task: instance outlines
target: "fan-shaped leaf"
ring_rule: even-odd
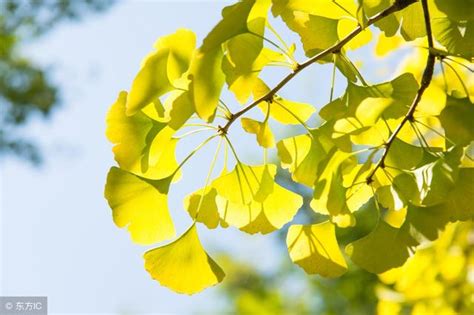
[[[292,261],[304,269],[307,274],[319,274],[326,277],[338,277],[345,273],[347,269],[347,265],[343,257],[338,245],[335,234],[335,226],[331,223],[327,221],[319,224],[309,225],[293,225],[289,228],[286,241],[289,253]]]
[[[160,180],[149,180],[132,174],[115,167],[112,167],[109,172],[105,189],[105,196],[113,212],[113,218],[116,225],[121,228],[126,227],[130,233],[133,241],[140,244],[150,244],[166,240],[174,237],[175,233],[174,225],[170,216],[167,204],[167,195],[169,187],[172,178],[167,178]]]
[[[223,280],[225,275],[223,271],[217,264],[205,251],[200,242],[195,224],[193,224],[187,231],[176,240],[166,245],[147,251],[144,255],[145,263],[145,267],[152,277],[162,285],[167,287],[178,293],[192,294],[197,293],[208,287],[215,285]]]

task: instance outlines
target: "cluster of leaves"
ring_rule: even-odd
[[[121,92],[107,116],[107,134],[119,165],[110,169],[105,191],[116,225],[127,228],[133,240],[140,244],[151,244],[175,238],[175,229],[167,205],[168,190],[178,179],[182,166],[207,143],[219,139],[204,187],[186,197],[184,205],[192,220],[190,228],[169,244],[145,252],[145,267],[153,278],[176,292],[191,294],[222,281],[224,272],[202,247],[197,234],[197,224],[201,223],[210,229],[232,226],[250,234],[272,232],[291,222],[303,203],[302,197],[274,181],[278,168],[288,169],[293,181],[313,189],[312,210],[324,217],[324,221],[303,225],[293,224],[288,229],[287,244],[290,259],[309,274],[337,277],[347,272],[347,256],[360,267],[373,273],[380,273],[401,266],[423,241],[435,239],[448,222],[473,219],[474,208],[463,196],[474,193],[474,169],[469,153],[474,136],[474,112],[472,88],[466,77],[472,70],[469,65],[473,58],[471,25],[474,18],[469,0],[458,0],[456,7],[448,0],[376,0],[355,2],[351,0],[300,1],[294,0],[245,0],[224,8],[221,20],[197,48],[194,32],[183,29],[159,39],[143,62],[129,92]],[[300,72],[315,63],[331,63],[347,80],[347,87],[342,97],[332,98],[318,113],[324,122],[317,128],[308,127],[307,121],[317,111],[314,106],[285,98],[277,93]],[[381,32],[375,51],[382,55],[402,45],[410,45],[418,53],[416,62],[405,66],[405,72],[390,81],[372,85],[368,84],[346,53],[370,42],[373,32]],[[230,138],[231,125],[240,120],[243,131],[256,136],[256,142],[264,152],[264,163],[260,165],[243,164]],[[270,24],[270,12],[300,37],[304,52],[309,59],[299,64],[295,57],[296,45],[287,45]],[[183,137],[205,131],[213,132],[179,164],[175,156],[176,147]],[[304,134],[282,139],[274,139],[272,123],[304,126]],[[272,89],[261,78],[270,65],[287,68],[289,73]],[[233,112],[222,98],[225,83],[242,107]],[[224,142],[224,167],[214,179],[213,173]],[[267,151],[276,148],[278,165],[266,161]],[[353,236],[347,244],[338,243],[337,230]],[[257,108],[263,113],[263,120],[255,119],[246,114]],[[228,150],[233,156],[235,167],[228,169]],[[200,127],[182,135],[183,129]],[[339,248],[346,244],[345,255]]]
[[[59,104],[58,88],[52,82],[45,70],[32,62],[26,56],[21,56],[19,51],[23,43],[33,39],[49,31],[60,22],[67,19],[78,19],[90,11],[102,11],[112,4],[112,0],[89,0],[83,1],[59,0],[43,0],[27,1],[5,0],[0,2],[0,144],[0,155],[9,154],[20,156],[35,163],[40,162],[40,155],[36,147],[31,141],[20,136],[17,131],[18,127],[24,125],[33,116],[39,114],[44,117],[49,116],[53,108]]]
[[[382,283],[376,289],[379,301],[377,307],[378,313],[390,315],[402,314],[409,310],[411,314],[417,315],[428,314],[472,314],[474,310],[474,287],[472,279],[472,271],[474,267],[474,226],[472,222],[460,222],[448,225],[445,230],[437,240],[428,246],[417,251],[415,255],[411,257],[404,266],[389,271],[379,276]]]

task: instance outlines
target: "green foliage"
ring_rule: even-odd
[[[211,229],[233,227],[250,234],[265,234],[281,229],[289,223],[287,245],[290,259],[307,273],[336,278],[346,272],[350,261],[371,273],[382,273],[403,265],[416,248],[435,238],[450,221],[473,220],[474,209],[463,196],[472,195],[473,97],[470,43],[472,14],[451,7],[447,2],[430,0],[306,1],[260,1],[244,0],[223,9],[222,18],[196,49],[192,31],[182,29],[159,40],[133,81],[129,94],[122,91],[107,116],[107,137],[115,145],[113,151],[120,168],[112,167],[104,191],[117,225],[128,228],[135,243],[149,244],[174,238],[174,228],[166,206],[167,194],[179,178],[181,168],[205,145],[220,138],[204,186],[186,198],[185,207],[192,221],[190,229],[169,244],[152,249],[145,254],[146,268],[154,279],[177,292],[191,294],[222,281],[224,273],[202,248],[197,235],[197,222]],[[309,119],[317,111],[314,105],[291,100],[277,94],[301,71],[316,63],[331,63],[348,81],[343,96],[334,99],[331,91],[330,103],[319,107],[320,126],[310,126]],[[383,32],[376,47],[377,53],[395,50],[398,45],[405,45],[419,55],[399,67],[403,73],[387,82],[369,85],[346,53],[369,43],[374,32]],[[293,181],[313,190],[310,206],[316,217],[306,225],[292,224],[293,219],[303,204],[301,196],[276,182],[278,167],[289,170]],[[255,137],[255,148],[263,150],[263,165],[243,164],[230,138],[234,124]],[[299,63],[295,58],[296,45],[287,45],[272,27],[270,14],[283,21],[288,28],[299,35],[304,53],[309,59]],[[174,153],[183,138],[205,131],[214,132],[178,164]],[[276,140],[272,128],[295,124],[304,127],[305,133]],[[270,66],[281,67],[289,72],[272,88],[262,79]],[[252,110],[257,107],[263,112],[264,119],[252,117]],[[277,152],[277,165],[267,161],[267,154]],[[235,98],[224,101],[224,83]],[[224,164],[217,177],[213,175],[218,159]],[[458,0],[458,5],[468,10],[470,0]]]

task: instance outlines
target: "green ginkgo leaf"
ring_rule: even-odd
[[[474,1],[470,0],[433,0],[439,10],[443,12],[451,19],[456,21],[474,20],[474,15],[473,11]]]
[[[267,121],[261,122],[254,120],[250,118],[242,118],[241,121],[243,129],[247,132],[256,135],[257,141],[259,145],[265,148],[269,148],[274,147],[275,143],[274,137],[272,132]]]
[[[447,199],[447,203],[446,207],[449,209],[450,217],[452,221],[474,219],[474,204],[469,196],[474,196],[474,168],[460,168],[455,186],[450,192]]]
[[[135,243],[146,245],[170,239],[175,236],[175,232],[174,225],[170,216],[167,203],[167,195],[172,178],[167,178],[159,180],[149,180],[127,172],[116,167],[112,167],[109,172],[105,189],[105,196],[113,213],[113,218],[116,225],[121,228],[126,227],[130,233],[132,239]]]
[[[196,40],[193,32],[185,29],[180,29],[175,33],[164,37],[158,40],[154,46],[156,51],[149,55],[144,62],[142,67],[133,82],[126,105],[126,115],[132,115],[142,108],[151,103],[158,97],[173,89],[173,82],[181,76],[187,69],[192,55],[195,48]]]
[[[423,157],[423,148],[409,144],[403,141],[398,139],[394,139],[385,160],[385,165],[388,166],[398,168],[404,170],[409,170],[415,168],[421,161]]]
[[[415,177],[419,193],[420,194],[419,199],[422,205],[429,206],[444,202],[448,194],[453,187],[457,179],[462,151],[459,147],[454,147],[443,156],[430,163],[425,164],[413,172]]]
[[[441,113],[439,117],[442,125],[446,133],[447,138],[459,145],[467,145],[474,140],[474,104],[467,98],[457,98],[452,96],[448,96],[446,106]]]
[[[145,268],[149,273],[153,279],[157,280],[161,285],[165,286],[178,293],[191,294],[197,293],[208,287],[215,285],[223,280],[225,276],[224,272],[219,266],[206,252],[202,246],[197,233],[197,229],[194,223],[184,234],[174,241],[166,245],[149,250],[144,254],[145,264]]]
[[[347,269],[347,265],[341,252],[336,238],[334,225],[327,221],[319,224],[307,225],[293,225],[289,228],[286,241],[291,260],[302,268],[309,274],[318,274],[327,277],[338,277],[345,273]]]
[[[366,236],[350,244],[346,248],[346,252],[354,263],[366,270],[373,273],[381,273],[396,267],[403,265],[409,256],[409,247],[416,245],[416,241],[407,234],[405,227],[399,229],[393,227],[384,221],[380,220],[372,232]]]
[[[392,211],[397,211],[405,207],[407,202],[399,192],[395,189],[393,185],[383,186],[378,188],[376,192],[377,200],[382,206]]]
[[[470,61],[474,56],[474,49],[470,43],[472,43],[474,39],[474,20],[469,21],[464,24],[460,25],[447,18],[440,18],[433,21],[433,31],[437,40],[448,49],[449,53],[453,55],[462,57]],[[460,27],[462,27],[462,32]]]

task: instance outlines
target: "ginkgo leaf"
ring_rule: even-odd
[[[132,174],[116,167],[112,167],[109,172],[105,189],[105,196],[113,212],[113,218],[116,225],[121,228],[126,227],[130,233],[133,241],[139,244],[146,245],[170,239],[175,236],[175,231],[173,223],[169,213],[167,202],[167,195],[169,187],[172,178],[167,178],[160,180],[149,180]]]
[[[242,104],[246,102],[255,88],[261,81],[258,76],[265,66],[271,63],[287,62],[286,56],[267,48],[261,48],[261,39],[252,34],[247,33],[238,36],[232,39],[227,43],[228,53],[222,64],[223,70],[226,75],[226,81],[230,89],[235,95],[238,101]],[[252,55],[257,53],[255,59]],[[260,42],[254,43],[256,39]]]
[[[272,11],[273,15],[276,16],[282,14],[284,10],[291,11],[301,11],[309,14],[321,16],[334,19],[340,19],[344,17],[351,17],[355,16],[357,10],[357,6],[355,2],[351,0],[338,0],[337,2],[332,0],[313,0],[309,1],[295,0],[273,0]]]
[[[407,201],[400,194],[391,184],[387,186],[383,186],[378,188],[376,192],[377,200],[382,206],[392,211],[400,210],[405,207]]]
[[[374,24],[383,31],[387,37],[394,36],[398,30],[405,40],[410,41],[426,35],[423,19],[419,19],[423,14],[422,8],[420,2],[416,2],[411,4],[402,10],[386,17]],[[364,11],[369,17],[381,12],[393,3],[389,0],[371,0],[367,1],[363,1],[362,3]]]
[[[346,202],[346,189],[343,185],[342,177],[342,173],[346,167],[351,167],[355,166],[356,162],[354,158],[351,154],[340,151],[334,148],[322,162],[320,162],[320,170],[314,187],[313,198],[310,205],[313,210],[318,213],[334,216],[349,213]]]
[[[276,184],[272,184],[272,192],[263,202],[253,201],[248,204],[233,203],[221,197],[217,196],[217,203],[221,219],[230,225],[234,226],[247,233],[252,234],[258,233],[267,234],[279,229],[292,220],[303,203],[302,197]]]
[[[469,98],[457,98],[450,96],[447,100],[446,106],[441,113],[439,118],[446,133],[447,138],[459,145],[466,145],[474,141],[474,104],[470,102]]]
[[[474,20],[474,16],[472,12],[472,7],[473,3],[472,0],[433,0],[439,10],[445,13],[450,18],[455,21]]]
[[[284,10],[280,15],[288,27],[299,35],[304,49],[307,56],[310,57],[323,50],[335,44],[338,40],[338,20],[316,15],[312,15],[301,11]],[[313,36],[316,32],[319,36]]]
[[[318,274],[327,277],[338,277],[345,273],[347,269],[347,265],[339,248],[336,238],[334,225],[327,221],[319,224],[307,225],[293,225],[289,228],[286,241],[291,260],[302,268],[309,274]]]
[[[215,49],[228,40],[240,34],[248,32],[247,21],[252,8],[256,1],[254,0],[245,0],[226,7],[222,11],[222,19],[209,33],[203,41],[201,49],[204,53]]]
[[[366,270],[373,273],[381,273],[393,268],[403,265],[409,256],[409,247],[417,244],[406,232],[404,227],[399,229],[393,227],[384,221],[380,219],[375,229],[368,235],[350,244],[346,247],[346,251],[354,263]]]
[[[197,229],[194,223],[187,231],[176,240],[166,245],[149,250],[144,254],[145,264],[145,268],[149,273],[153,279],[157,280],[160,284],[169,288],[178,293],[192,294],[197,293],[208,287],[215,285],[223,280],[225,276],[224,272],[219,266],[206,252],[202,246],[197,233]]]
[[[415,168],[421,161],[423,157],[423,148],[409,144],[403,141],[398,139],[394,139],[387,154],[385,161],[385,165],[405,170],[409,170]]]
[[[106,134],[109,140],[116,145],[112,148],[116,159],[121,168],[142,176],[155,179],[168,177],[176,170],[178,165],[175,156],[175,150],[178,139],[171,139],[174,132],[166,123],[154,121],[146,115],[140,112],[132,116],[125,115],[125,105],[127,98],[127,92],[121,92],[117,100],[111,107],[107,116],[107,127]]]
[[[190,67],[190,77],[191,81],[190,90],[197,114],[203,119],[209,121],[213,120],[221,91],[225,78],[222,68],[223,54],[221,45],[238,35],[256,31],[258,35],[263,36],[262,24],[264,26],[265,20],[261,21],[266,15],[265,5],[269,0],[259,1],[257,5],[255,0],[245,0],[224,8],[222,12],[223,19],[214,27],[204,40],[202,45],[195,54]],[[257,37],[254,41],[260,48],[263,39]],[[247,64],[253,64],[252,60]]]
[[[437,239],[440,233],[450,221],[467,220],[474,218],[474,206],[469,198],[465,198],[474,194],[474,169],[470,168],[460,168],[459,175],[455,184],[455,188],[450,191],[445,202],[433,206],[421,207],[409,205],[406,219],[410,227],[410,231],[416,231],[417,235],[421,235],[427,239],[432,241]]]
[[[195,48],[196,40],[193,32],[185,29],[180,29],[175,33],[164,37],[158,40],[154,46],[156,51],[148,56],[139,72],[133,82],[126,105],[126,111],[127,115],[132,115],[142,108],[151,103],[158,97],[173,89],[173,81],[179,78],[187,69],[193,52]]]
[[[241,121],[243,129],[247,132],[256,135],[257,141],[259,145],[265,148],[272,148],[275,144],[274,137],[272,132],[269,126],[267,121],[261,122],[254,120],[250,118],[242,118]]]
[[[461,149],[459,147],[455,147],[443,156],[430,163],[428,163],[417,169],[413,172],[415,176],[420,196],[419,198],[422,204],[426,206],[434,205],[444,201],[449,192],[453,187],[457,179],[460,161],[462,153]]]
[[[212,185],[217,191],[220,196],[233,203],[243,205],[248,205],[258,196],[260,203],[268,196],[269,192],[260,186],[265,185],[274,184],[271,182],[261,180],[267,172],[273,179],[276,173],[276,165],[268,164],[261,166],[250,166],[242,164],[237,164],[234,169],[230,172],[220,176],[213,181]]]
[[[372,39],[372,34],[369,28],[365,28],[365,29],[351,40],[348,44],[344,46],[346,50],[347,49],[357,49],[369,43]],[[338,37],[343,38],[352,32],[358,27],[358,21],[351,19],[340,19],[338,23],[337,29]]]
[[[432,21],[433,32],[436,39],[448,50],[450,54],[462,57],[470,61],[474,56],[474,46],[471,44],[474,40],[474,20],[470,20],[465,23],[460,24],[448,18],[437,18]]]
[[[375,52],[376,56],[381,57],[385,56],[391,52],[392,52],[403,44],[403,38],[400,37],[396,35],[391,37],[388,37],[383,34],[385,33],[380,33],[377,43],[375,47]]]
[[[258,233],[266,234],[282,227],[283,225],[292,220],[296,213],[303,203],[301,196],[282,187],[275,183],[275,179],[276,169],[275,165],[268,164],[263,166],[238,166],[231,172],[214,180],[212,186],[216,188],[218,194],[216,201],[221,219],[227,223],[251,234]]]
[[[184,201],[185,207],[190,215],[193,219],[206,225],[209,229],[213,229],[217,227],[220,221],[219,216],[216,200],[217,191],[213,188],[206,189],[205,194],[203,188],[187,196]]]
[[[364,110],[370,110],[371,118],[363,118],[373,124],[376,118],[380,118],[383,113],[385,119],[392,118],[399,118],[406,114],[407,108],[411,103],[417,92],[418,84],[412,73],[405,73],[390,81],[370,86],[361,86],[351,82],[348,85],[345,95],[341,98],[337,99],[323,107],[320,112],[321,117],[328,121],[335,119],[351,118],[353,122],[357,122],[357,126],[362,125],[355,118],[363,117]],[[361,107],[361,104],[368,98],[373,98],[369,100]],[[375,104],[375,108],[371,109],[371,104]],[[359,112],[359,117],[355,114]]]
[[[191,63],[189,73],[189,77],[191,81],[190,88],[191,97],[197,114],[203,119],[207,121],[211,121],[213,120],[223,85],[225,81],[225,76],[221,68],[223,57],[223,52],[220,46],[216,48],[205,52],[201,50],[196,51]]]
[[[311,136],[307,134],[284,139],[277,143],[278,154],[283,168],[287,168],[292,175],[292,179],[297,182],[305,185],[311,187],[314,185],[317,175],[319,162],[325,158],[327,153],[326,149],[319,140],[316,135]]]
[[[274,99],[272,103],[270,103],[271,108],[270,113],[270,117],[283,124],[301,124],[301,121],[306,122],[315,113],[316,109],[310,104],[292,101],[283,98],[277,95]],[[270,92],[269,88],[262,80],[258,79],[254,85],[253,90],[254,100],[258,99]],[[268,103],[262,102],[258,105],[262,112],[266,114],[268,110]]]
[[[471,198],[466,196],[474,196],[474,168],[460,168],[455,186],[450,192],[447,199],[447,203],[446,207],[450,213],[450,217],[451,221],[462,220],[469,220],[474,218],[474,205],[472,202]]]

